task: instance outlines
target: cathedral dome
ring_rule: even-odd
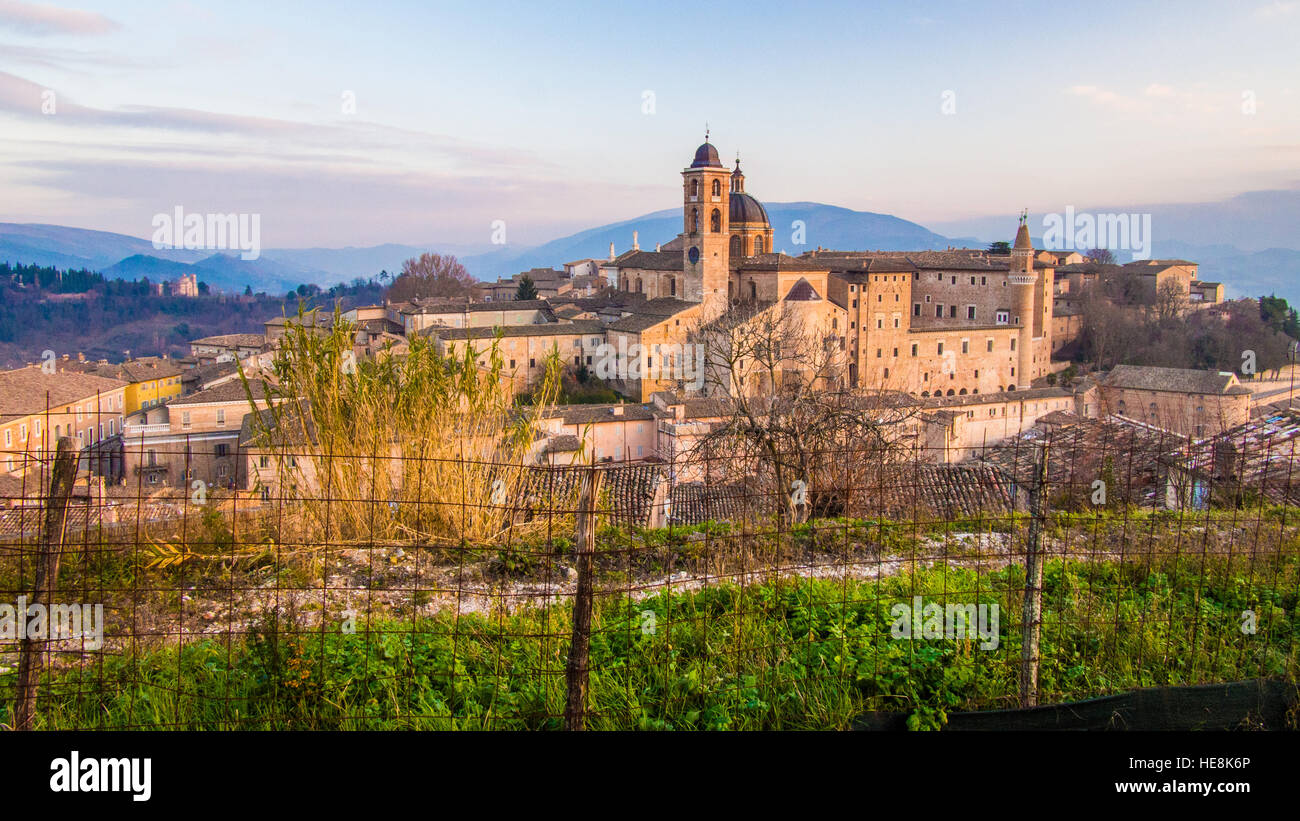
[[[770,227],[769,218],[763,206],[753,197],[746,193],[733,191],[730,195],[729,208],[729,223],[733,225],[739,223],[754,223],[761,224],[765,227]]]
[[[691,168],[710,167],[723,168],[716,148],[707,141],[699,147],[695,153],[694,159],[690,166]]]

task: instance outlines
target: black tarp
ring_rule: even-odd
[[[1264,678],[1230,683],[1144,689],[1081,701],[1040,706],[1033,708],[950,713],[946,730],[1268,730],[1297,729],[1297,685],[1289,682]],[[897,712],[873,712],[865,714],[855,722],[855,730],[906,730],[907,713]]]

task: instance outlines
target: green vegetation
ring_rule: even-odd
[[[161,355],[188,356],[190,340],[210,335],[230,333],[262,333],[264,321],[305,308],[375,303],[383,297],[378,283],[359,279],[324,290],[314,285],[305,285],[281,298],[246,291],[243,297],[210,294],[205,283],[200,283],[200,297],[159,296],[148,278],[131,281],[109,278],[89,270],[60,270],[53,267],[0,262],[0,367],[16,367],[39,358],[45,348],[61,353],[83,352],[90,358],[120,361],[128,349],[133,356]]]
[[[619,597],[599,599],[591,648],[590,727],[605,729],[843,729],[866,710],[904,711],[913,729],[941,728],[951,711],[1015,706],[1017,688],[1021,567],[984,571],[948,566],[904,572],[876,581],[784,580],[741,588],[725,585],[631,602]],[[558,728],[563,708],[563,670],[570,626],[565,606],[506,613],[358,624],[356,633],[297,631],[289,623],[265,623],[245,641],[206,639],[183,646],[119,656],[45,677],[37,722],[42,728],[477,729]],[[1299,562],[1294,558],[1250,564],[1243,557],[1199,556],[1156,560],[1143,566],[1051,560],[1045,574],[1041,685],[1044,703],[1142,687],[1276,676],[1296,681]],[[965,640],[898,640],[890,637],[891,607],[917,595],[934,602],[999,604],[999,646],[991,651]],[[1240,629],[1245,609],[1257,613],[1258,632],[1249,636]],[[13,693],[13,673],[0,676],[0,693]]]

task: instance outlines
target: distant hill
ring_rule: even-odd
[[[456,254],[474,276],[488,281],[535,267],[554,267],[581,258],[606,259],[611,241],[619,253],[631,247],[634,230],[643,249],[675,238],[682,228],[679,209],[667,209],[586,230],[536,246],[492,248],[481,244],[432,243],[423,246],[388,243],[371,247],[264,249],[259,260],[243,261],[235,255],[204,250],[156,250],[145,238],[55,225],[0,223],[0,261],[95,270],[111,277],[160,281],[193,271],[213,289],[237,293],[250,285],[256,293],[282,294],[304,282],[324,287],[374,277],[382,270],[397,274],[405,260],[427,251]],[[1225,282],[1228,297],[1274,293],[1300,304],[1300,251],[1283,246],[1256,248],[1233,239],[1262,240],[1278,236],[1277,220],[1263,220],[1259,212],[1268,205],[1291,204],[1292,196],[1273,192],[1269,195],[1243,196],[1227,202],[1219,213],[1207,205],[1167,208],[1154,237],[1154,256],[1164,258],[1182,257],[1199,262],[1203,279]],[[819,246],[837,250],[918,250],[983,246],[993,240],[1011,240],[1016,216],[979,218],[942,224],[949,237],[898,217],[809,202],[765,203],[775,231],[775,250],[795,255]],[[1198,230],[1191,238],[1221,237],[1221,245],[1202,245],[1186,241],[1172,229]],[[1221,232],[1204,226],[1216,212],[1228,226]],[[795,245],[795,221],[803,221],[803,244]]]
[[[797,255],[820,246],[840,250],[916,250],[941,249],[956,243],[915,223],[892,216],[808,202],[765,203],[774,231],[775,250]],[[492,280],[535,267],[557,267],[565,262],[586,258],[605,259],[612,241],[619,254],[632,246],[632,231],[637,231],[640,246],[646,250],[675,238],[682,230],[681,210],[669,209],[590,229],[537,246],[524,249],[504,249],[490,253],[463,257],[462,261],[470,272],[481,279]],[[797,219],[804,222],[803,245],[795,245],[794,224]]]
[[[212,252],[177,250],[156,250],[149,241],[136,237],[108,232],[43,224],[0,223],[0,261],[28,264],[53,265],[63,268],[84,268],[99,271],[133,255],[145,255],[178,262],[191,262],[207,256]]]

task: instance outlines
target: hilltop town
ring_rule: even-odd
[[[1191,466],[1205,441],[1231,438],[1289,405],[1289,386],[1224,371],[1122,364],[1086,373],[1062,354],[1081,344],[1088,305],[1119,287],[1154,313],[1230,317],[1222,283],[1200,280],[1196,262],[1151,259],[1126,264],[1033,248],[1026,217],[1009,229],[1003,248],[907,252],[811,250],[794,257],[775,251],[774,228],[762,203],[748,191],[739,161],[728,169],[707,139],[682,171],[682,231],[644,250],[634,233],[629,248],[482,285],[473,297],[425,297],[265,319],[261,333],[228,333],[191,339],[187,356],[133,358],[117,364],[64,353],[0,374],[0,504],[30,505],[42,490],[39,476],[58,437],[69,436],[80,451],[83,475],[105,495],[183,495],[196,483],[259,503],[274,499],[285,479],[276,474],[254,430],[257,412],[266,409],[277,356],[291,328],[326,334],[346,322],[357,361],[403,356],[418,337],[451,358],[496,347],[504,390],[525,396],[556,358],[570,381],[600,385],[622,398],[617,403],[557,404],[543,410],[529,457],[539,466],[594,462],[654,467],[664,487],[650,493],[666,500],[656,522],[681,521],[689,498],[703,498],[720,479],[692,462],[706,442],[757,395],[811,403],[842,395],[862,415],[891,408],[889,440],[910,464],[933,466],[996,466],[999,450],[1052,431],[1072,431],[1083,440],[1116,426],[1139,436],[1166,435]],[[170,285],[172,295],[198,296],[198,282]],[[978,472],[950,474],[960,481],[978,482]],[[790,399],[795,384],[810,389]]]

